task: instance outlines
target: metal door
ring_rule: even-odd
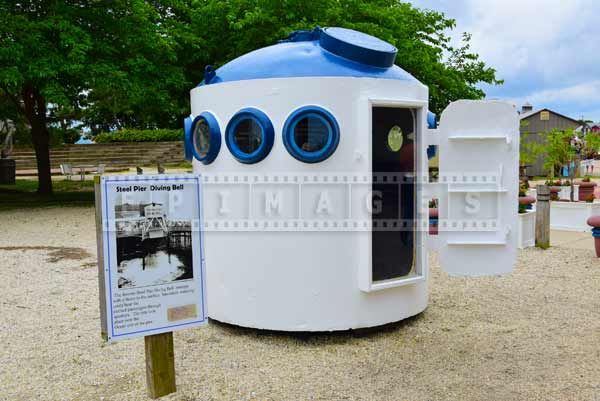
[[[439,199],[439,237],[429,243],[438,247],[440,264],[447,273],[458,275],[487,275],[504,273],[512,270],[517,258],[519,134],[519,118],[515,107],[509,103],[500,101],[475,101],[461,100],[451,104],[442,112],[439,129],[428,131],[428,143],[439,144],[440,154],[438,184],[429,184],[428,192],[430,197]]]

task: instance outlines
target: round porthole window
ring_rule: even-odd
[[[191,138],[192,142],[192,152],[195,158],[204,164],[209,164],[215,159],[219,152],[221,144],[221,134],[217,119],[210,113],[204,112],[195,118],[192,124]]]
[[[257,109],[251,108],[247,108],[241,110],[233,116],[227,127],[226,143],[228,148],[237,161],[248,164],[256,163],[264,159],[269,153],[273,145],[274,139],[274,130],[271,122],[265,113]]]
[[[339,142],[339,128],[334,116],[327,111],[317,106],[305,106],[293,112],[286,121],[283,131],[283,138],[285,147],[292,156],[298,160],[308,163],[314,163],[322,161],[328,158],[335,150]]]

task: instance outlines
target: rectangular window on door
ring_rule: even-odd
[[[416,183],[414,179],[416,170],[416,110],[411,108],[383,107],[372,107],[372,172],[373,176],[372,193],[372,220],[373,226],[371,243],[372,257],[372,281],[375,282],[406,277],[414,272],[416,243],[414,223],[416,211]],[[384,180],[379,178],[383,175],[398,178],[392,180],[388,178]]]

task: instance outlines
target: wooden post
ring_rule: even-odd
[[[536,219],[535,246],[546,250],[550,245],[550,191],[548,185],[537,185],[536,188],[537,197],[536,208]]]
[[[176,392],[173,334],[171,331],[166,333],[158,334],[145,337],[146,372],[148,393],[151,399],[155,399]],[[141,174],[140,170],[138,167],[138,174]],[[159,174],[165,173],[159,170]]]
[[[145,338],[146,373],[148,394],[150,398],[155,399],[166,395],[176,391],[174,358],[173,332],[165,333],[147,336]]]

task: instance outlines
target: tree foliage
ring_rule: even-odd
[[[180,129],[156,129],[148,130],[128,129],[124,129],[113,133],[102,133],[95,137],[95,143],[120,143],[143,142],[179,141],[183,141],[183,131]]]
[[[499,84],[494,69],[487,67],[469,48],[469,35],[465,33],[461,46],[453,47],[447,32],[455,28],[455,21],[435,11],[421,10],[397,0],[320,0],[67,0],[61,1],[5,0],[0,3],[0,102],[11,102],[11,119],[29,128],[38,161],[39,193],[51,193],[51,187],[48,145],[50,141],[49,127],[56,126],[67,129],[77,122],[94,133],[123,128],[180,128],[182,119],[189,113],[189,90],[203,79],[204,65],[217,67],[251,50],[274,44],[292,31],[320,26],[340,26],[365,32],[390,42],[398,48],[396,63],[430,87],[430,109],[438,113],[451,101],[462,98],[475,99],[485,96],[477,83]]]
[[[90,127],[112,125],[156,125],[159,120],[174,121],[183,111],[172,99],[181,96],[181,90],[187,83],[183,70],[178,64],[175,38],[162,23],[161,8],[143,0],[119,0],[17,1],[5,0],[0,5],[0,87],[4,96],[11,100],[18,116],[23,116],[29,126],[38,164],[39,192],[46,195],[52,193],[49,157],[50,127],[57,123],[78,120],[86,121]]]
[[[520,134],[520,166],[525,167],[534,164],[537,160],[539,156],[543,153],[544,149],[544,145],[540,143],[532,141],[528,141],[529,136],[529,132],[524,132]],[[521,127],[528,127],[528,122],[526,121],[521,121]]]
[[[303,0],[195,0],[187,10],[190,31],[186,32],[186,38],[194,41],[186,44],[186,71],[191,82],[199,82],[202,78],[203,66],[210,64],[217,67],[251,50],[273,44],[295,30],[312,28],[316,26],[338,26],[358,30],[380,38],[394,45],[398,50],[396,63],[430,88],[430,110],[439,113],[452,101],[459,99],[479,99],[486,94],[475,85],[481,82],[499,85],[495,70],[486,66],[470,49],[470,34],[464,34],[461,47],[452,47],[448,32],[455,28],[455,21],[438,12],[418,9],[409,4],[393,0],[348,0],[344,1],[332,0],[313,1]]]
[[[544,168],[550,171],[550,177],[553,178],[556,171],[566,165],[571,187],[571,201],[573,201],[573,185],[579,162],[584,159],[597,155],[600,150],[600,136],[595,133],[591,132],[580,138],[576,135],[573,129],[569,129],[562,131],[554,129],[543,134],[546,144],[543,149],[545,151]]]
[[[557,129],[553,129],[542,134],[545,141],[544,152],[545,150],[544,166],[550,173],[550,177],[553,178],[557,170],[561,167],[570,164],[576,156],[576,147],[572,144],[573,132],[571,129],[563,131]]]
[[[583,139],[580,153],[581,155],[581,159],[591,159],[595,158],[600,150],[600,135],[594,132],[588,132]]]

